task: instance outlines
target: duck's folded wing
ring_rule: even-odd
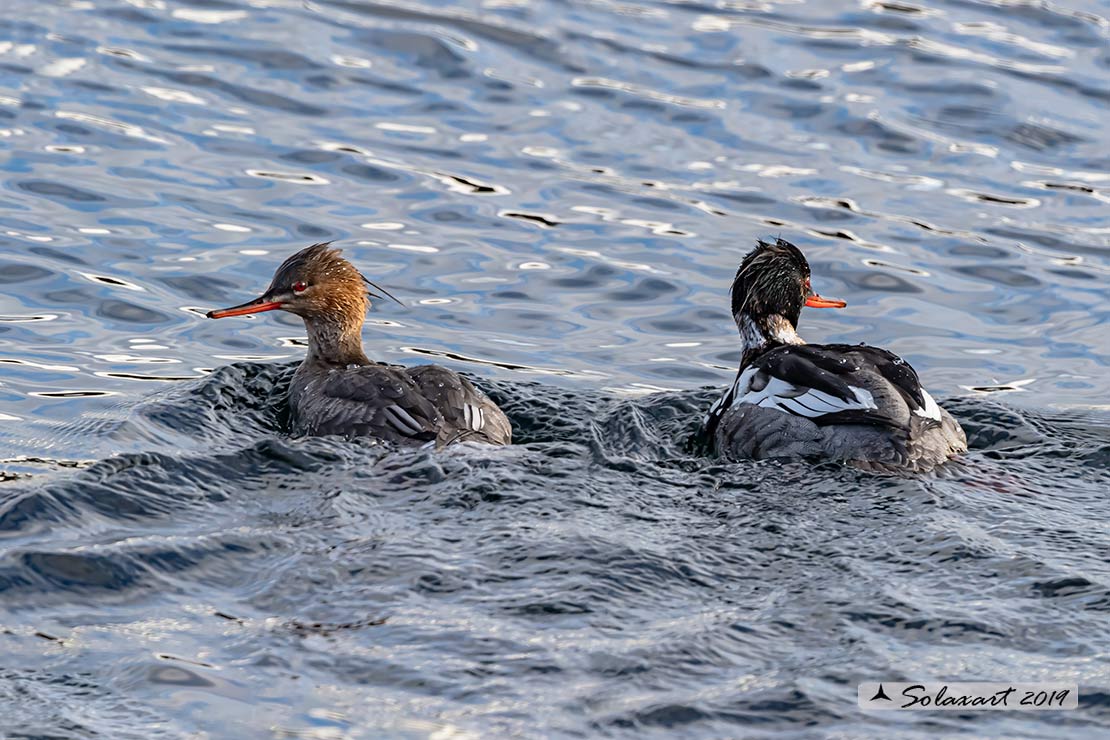
[[[861,373],[863,369],[859,360],[850,353],[834,350],[834,346],[808,345],[792,345],[781,347],[761,355],[739,374],[731,392],[733,404],[749,404],[780,411],[809,419],[820,426],[836,424],[871,424],[890,427],[901,426],[898,422],[880,408]]]
[[[439,441],[446,444],[459,440],[474,438],[496,444],[508,444],[511,439],[511,427],[506,416],[491,400],[468,380],[455,371],[437,365],[425,365],[406,369],[407,374],[444,419],[445,425]]]
[[[902,398],[910,412],[925,420],[941,421],[940,407],[922,385],[916,372],[910,364],[890,351],[880,348],[863,345],[853,347],[846,345],[825,345],[829,347],[843,348],[865,362],[867,367],[872,368],[888,382]]]
[[[316,433],[327,434],[330,427],[353,436],[369,435],[380,439],[408,444],[435,441],[444,420],[416,384],[400,369],[381,365],[377,366],[363,366],[330,373],[319,387],[319,395],[315,405],[318,418],[322,420]]]

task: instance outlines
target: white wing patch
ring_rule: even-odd
[[[404,434],[411,436],[418,436],[424,432],[422,425],[406,411],[398,405],[389,405],[384,408],[384,413],[388,421],[396,428]]]
[[[752,387],[758,373],[764,372],[759,368],[751,367],[744,371],[737,379],[734,385],[732,406],[743,404],[755,405],[765,408],[771,408],[809,418],[814,418],[828,414],[854,410],[877,410],[873,396],[868,390],[855,386],[848,386],[855,399],[848,401],[816,389],[799,388],[784,380],[771,376],[763,386],[753,391]]]
[[[920,408],[914,409],[913,413],[919,416],[937,421],[941,420],[940,408],[930,394],[924,388],[920,388],[924,402],[924,407]]]
[[[473,404],[467,403],[463,405],[463,412],[464,420],[468,428],[474,431],[481,431],[485,423],[484,412],[482,408]]]

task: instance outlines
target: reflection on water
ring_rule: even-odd
[[[1105,678],[1086,660],[1105,651],[1107,425],[1110,164],[1105,130],[1108,11],[1103,3],[903,2],[568,2],[521,0],[432,3],[100,0],[59,4],[9,0],[0,35],[0,523],[0,732],[66,736],[400,737],[677,732],[706,737],[800,732],[870,737],[979,735],[1105,734]],[[725,467],[685,449],[691,425],[735,371],[739,351],[725,296],[734,267],[756,238],[783,235],[807,251],[819,290],[848,299],[846,311],[803,316],[802,334],[814,341],[873,342],[905,355],[969,430],[973,454],[938,480],[873,479],[833,467],[770,464]],[[406,455],[329,440],[290,440],[281,434],[280,394],[288,363],[303,352],[303,326],[291,315],[209,323],[203,313],[257,294],[287,253],[329,238],[407,306],[376,304],[364,335],[371,356],[396,363],[438,362],[471,372],[508,406],[522,447]],[[898,725],[854,711],[854,681],[879,678],[1077,679],[1088,699],[1074,716],[926,718]]]

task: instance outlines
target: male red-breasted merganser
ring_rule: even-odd
[[[286,310],[303,318],[308,334],[308,353],[293,376],[289,390],[289,401],[295,434],[365,436],[402,444],[447,444],[465,439],[500,445],[511,443],[511,424],[499,407],[458,373],[436,365],[404,367],[371,362],[363,351],[361,331],[369,301],[367,285],[390,294],[367,280],[327,242],[307,247],[288,258],[277,270],[268,289],[258,298],[238,306],[208,312],[208,318],[221,318],[277,310]]]
[[[774,244],[761,241],[742,261],[731,288],[732,311],[741,335],[743,352],[737,378],[723,397],[712,406],[705,420],[705,433],[721,455],[732,460],[779,457],[817,457],[845,461],[866,469],[924,472],[967,450],[965,434],[959,424],[928,395],[911,366],[890,351],[865,345],[805,344],[795,331],[802,307],[843,308],[845,301],[823,298],[812,291],[809,265],[798,247],[780,238]]]

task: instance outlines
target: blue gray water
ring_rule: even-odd
[[[1110,341],[1107,320],[1110,177],[1110,5],[1104,2],[809,2],[498,0],[421,4],[319,0],[5,0],[0,29],[0,737],[18,738],[741,737],[811,738],[1106,737],[1110,727]],[[690,450],[697,419],[733,375],[739,352],[725,297],[732,270],[756,238],[782,235],[808,252],[819,292],[848,299],[848,310],[804,313],[801,333],[813,341],[872,342],[903,354],[966,428],[973,451],[938,478],[900,479],[787,461],[727,465]],[[469,373],[507,408],[520,445],[403,452],[333,439],[292,439],[281,432],[281,388],[303,350],[302,327],[289,315],[206,321],[203,311],[253,297],[288,252],[329,238],[408,306],[376,305],[364,334],[372,358],[400,363],[439,362]],[[1077,712],[860,715],[855,683],[871,679],[1074,680],[1083,692]]]

